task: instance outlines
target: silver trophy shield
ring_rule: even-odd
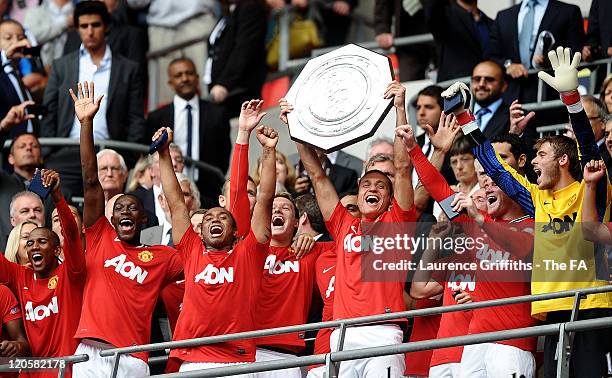
[[[289,130],[292,140],[304,143],[328,153],[335,151],[370,137],[374,134],[392,106],[394,99],[383,99],[384,93],[388,85],[394,78],[390,58],[354,44],[350,44],[310,60],[303,69],[286,95],[286,99],[294,106],[294,110],[288,114]]]

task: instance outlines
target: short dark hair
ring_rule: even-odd
[[[3,19],[5,20],[0,20],[0,27],[6,24],[10,24],[11,23],[20,27],[25,31],[25,29],[21,23],[16,20],[12,19]]]
[[[504,133],[491,138],[491,143],[507,143],[511,146],[510,151],[513,155],[517,162],[521,154],[527,154],[527,148],[523,140],[518,136],[516,134]]]
[[[467,137],[462,135],[456,138],[451,148],[448,155],[450,158],[456,155],[467,154],[474,155],[471,144]]]
[[[230,182],[230,178],[226,179],[222,187],[221,188],[221,195],[224,195],[225,191],[228,189]],[[256,187],[257,185],[252,177],[249,174],[248,179],[248,181],[252,182]]]
[[[443,88],[439,86],[435,85],[431,85],[426,87],[419,91],[415,100],[413,104],[415,107],[419,96],[427,96],[435,98],[440,108],[443,108],[443,101],[442,96]]]
[[[52,230],[48,228],[40,226],[38,226],[32,230],[32,232],[39,229],[44,230],[48,232],[50,236],[50,240],[51,240],[53,244],[53,248],[58,248],[56,247],[60,246],[60,240],[58,235]]]
[[[194,62],[191,58],[183,56],[179,57],[172,59],[168,65],[168,68],[173,65],[179,62],[187,62],[191,64],[195,68],[196,66]]]
[[[315,197],[311,194],[308,193],[300,196],[295,199],[295,205],[298,211],[299,216],[302,216],[303,214],[307,214],[310,223],[313,229],[319,233],[325,233],[326,231],[325,223],[321,212]]]
[[[76,28],[78,28],[79,22],[79,17],[83,15],[99,15],[104,25],[107,26],[111,23],[111,17],[104,3],[100,1],[89,0],[85,0],[77,3],[74,9],[73,16],[73,21]]]
[[[534,147],[536,151],[545,143],[549,143],[552,147],[555,154],[554,158],[558,158],[567,154],[569,162],[569,172],[575,180],[581,180],[581,169],[576,142],[572,139],[564,135],[554,135],[552,136],[548,136],[538,139]]]
[[[11,142],[9,148],[9,153],[13,154],[14,146],[15,144],[18,139],[24,136],[29,135],[35,138],[38,143],[38,138],[36,134],[29,132],[22,132],[18,134],[11,140]],[[2,148],[2,146],[0,146],[0,151]]]

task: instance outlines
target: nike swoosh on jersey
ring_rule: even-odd
[[[323,269],[323,274],[327,273],[329,271],[335,267],[335,265],[326,269]]]

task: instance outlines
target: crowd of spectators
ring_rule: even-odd
[[[432,32],[436,44],[397,48],[402,79],[422,79],[435,61],[439,84],[422,88],[414,99],[417,124],[408,126],[406,90],[397,80],[390,83],[383,97],[392,102],[396,120],[394,139],[371,139],[363,160],[340,150],[327,154],[296,142],[298,153],[287,156],[276,149],[279,133],[265,124],[261,89],[267,73],[265,44],[270,13],[286,2],[247,0],[214,2],[209,0],[0,1],[0,58],[0,147],[9,140],[0,174],[0,271],[1,357],[55,357],[86,353],[91,359],[72,368],[73,377],[108,376],[112,364],[99,354],[102,349],[292,325],[604,285],[609,282],[610,209],[612,195],[612,76],[602,81],[599,95],[579,94],[577,63],[612,56],[611,6],[605,1],[593,0],[586,33],[578,7],[555,0],[525,0],[489,19],[474,0],[377,0],[374,9],[378,44],[387,50],[399,36]],[[335,351],[342,341],[346,350],[525,327],[570,320],[572,305],[566,298],[447,314],[351,328],[341,342],[339,330],[320,330],[313,344],[297,333],[172,350],[166,367],[149,369],[147,352],[121,357],[118,376],[130,377],[163,371],[186,371]],[[558,335],[545,336],[542,362],[537,359],[536,337],[342,362],[340,375],[410,377],[534,376],[541,365],[545,377],[556,376]],[[361,242],[368,224],[405,224],[417,238],[484,239],[484,245],[461,254],[440,245],[416,248],[412,261],[422,263],[396,280],[363,279],[370,254]],[[576,377],[601,377],[609,371],[612,334],[609,329],[575,333],[571,369]],[[317,7],[330,45],[345,43],[356,1],[316,2],[293,0],[298,9]],[[556,113],[568,123],[563,135],[540,138],[535,127],[543,116],[522,106],[536,99],[538,77],[527,73],[536,68],[550,98],[561,96],[564,107]],[[164,105],[145,112],[146,83],[157,70],[147,66],[146,54],[206,34],[208,38],[158,60],[164,69],[157,80],[168,84],[160,98]],[[463,268],[423,269],[424,263],[464,264],[485,261],[533,264],[528,276]],[[612,293],[602,293],[583,298],[579,319],[612,316]],[[157,151],[148,155],[94,146],[94,141],[108,140],[148,144],[157,140]],[[551,259],[563,264],[578,259],[586,265],[586,272],[566,270],[550,273],[534,267]],[[259,377],[303,377],[299,368],[254,374]],[[65,138],[74,142],[42,148],[39,137]],[[293,105],[281,98],[281,121],[286,124]],[[238,116],[238,133],[232,149],[230,118]],[[444,100],[459,97],[460,106],[444,113]],[[251,138],[262,146],[260,156],[249,156]],[[323,377],[323,367],[311,366],[308,377]],[[469,87],[462,83],[441,83],[469,75]],[[46,197],[32,188],[39,185],[50,192]],[[204,163],[190,166],[187,158]]]

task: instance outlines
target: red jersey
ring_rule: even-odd
[[[467,292],[473,296],[476,289],[476,282],[475,271],[469,270],[470,271],[457,270],[445,271],[437,270],[432,274],[432,278],[444,286],[443,299],[442,306],[448,306],[457,304],[452,293],[458,290],[462,290]],[[442,314],[436,339],[467,335],[470,322],[472,315],[472,311],[456,311]],[[464,347],[460,347],[454,347],[438,349],[434,350],[431,357],[430,366],[435,366],[448,363],[460,363]],[[455,262],[459,262],[463,263],[472,261],[471,257],[466,254],[456,255],[437,260],[436,263]]]
[[[248,181],[248,172],[249,164],[248,157],[249,145],[236,143],[231,163],[230,176],[230,197],[226,199],[229,204],[229,210],[236,221],[238,237],[245,237],[249,232],[251,225],[251,221],[250,206],[247,189]]]
[[[22,318],[22,313],[18,304],[17,300],[11,291],[4,285],[0,285],[0,313],[2,324],[6,324],[11,321]],[[1,327],[0,328],[0,340],[5,340]]]
[[[335,282],[335,294],[333,310],[333,320],[381,314],[392,312],[406,311],[403,296],[404,282],[366,282],[361,279],[362,270],[361,265],[362,255],[369,252],[361,252],[361,219],[351,215],[339,201],[326,225],[333,239],[337,241],[336,246],[337,256]],[[416,221],[416,213],[414,207],[406,211],[401,209],[395,199],[393,199],[391,209],[383,213],[375,222],[405,222]],[[352,246],[359,246],[355,251]]]
[[[179,340],[249,331],[253,330],[252,305],[254,301],[251,294],[259,284],[262,269],[269,244],[259,243],[252,232],[234,246],[232,251],[206,251],[201,239],[190,227],[183,236],[177,248],[184,261],[185,281],[185,292],[182,309],[176,327],[173,340]],[[217,363],[240,362],[253,362],[255,358],[255,343],[253,339],[247,339],[190,348],[174,349],[169,355],[189,362],[208,362]]]
[[[253,309],[255,329],[264,329],[303,324],[307,322],[313,293],[315,278],[315,266],[317,259],[322,252],[334,248],[334,243],[316,243],[309,254],[298,260],[290,251],[290,247],[270,247],[264,267],[259,291]],[[267,346],[283,348],[298,354],[305,346],[303,332],[264,337],[256,339],[256,346]]]
[[[316,272],[316,282],[323,302],[322,321],[329,321],[333,320],[333,305],[334,297],[335,275],[336,256],[334,248],[322,253],[317,260],[315,268]],[[314,350],[314,354],[330,353],[330,337],[333,329],[327,328],[318,331],[315,341]]]
[[[24,325],[32,355],[36,357],[56,357],[72,355],[76,350],[77,342],[74,338],[74,334],[77,328],[81,311],[84,285],[86,280],[85,259],[80,234],[71,211],[65,201],[63,200],[57,204],[58,213],[64,239],[64,250],[65,262],[60,265],[46,278],[36,277],[32,269],[9,262],[4,256],[0,256],[0,281],[5,282],[8,286],[18,297],[24,314]]]
[[[172,332],[174,333],[175,327],[182,308],[184,294],[185,288],[185,283],[184,279],[179,281],[176,281],[169,284],[163,289],[160,295],[167,313],[170,326]]]
[[[412,329],[409,342],[413,342],[427,340],[432,340],[436,338],[440,325],[441,315],[430,315],[428,316],[419,316],[414,318]],[[411,376],[429,376],[430,363],[433,350],[424,350],[426,351],[410,352],[405,354],[405,362],[406,366],[404,375]],[[422,309],[440,306],[440,300],[439,299],[428,299],[416,300],[415,309]]]
[[[83,307],[78,329],[75,336],[77,339],[89,338],[99,339],[118,347],[149,343],[152,313],[162,288],[172,281],[180,277],[182,270],[182,264],[176,250],[165,246],[136,246],[120,241],[114,228],[105,217],[100,217],[95,224],[86,229],[87,252],[86,257],[87,277],[83,299]],[[143,352],[132,355],[146,361],[148,353]]]

